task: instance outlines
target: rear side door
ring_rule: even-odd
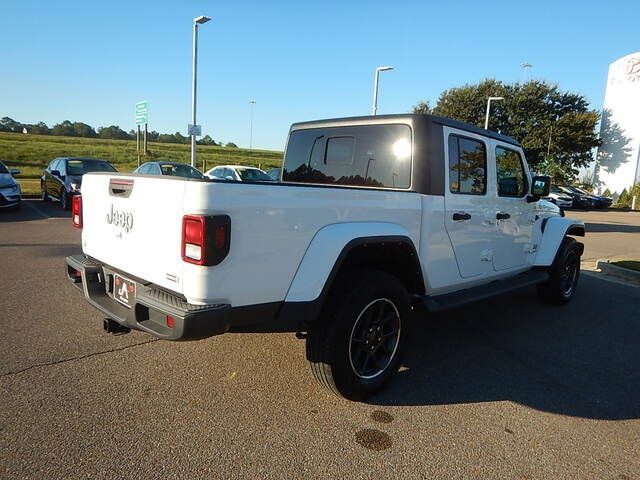
[[[495,210],[496,232],[494,247],[493,267],[497,271],[518,268],[526,265],[528,256],[532,253],[532,234],[535,217],[534,203],[527,203],[527,197],[529,190],[529,172],[521,149],[512,145],[493,142],[493,148],[492,155],[495,159]]]
[[[486,140],[482,137],[465,131],[444,127],[445,143],[446,180],[445,197],[445,226],[453,248],[460,275],[465,278],[488,275],[493,272],[491,265],[492,255],[492,242],[494,233],[494,223],[491,219],[493,204],[488,192],[488,163],[487,159],[488,147]]]

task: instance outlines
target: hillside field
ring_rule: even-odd
[[[17,178],[26,194],[39,193],[39,184],[37,180],[51,159],[62,156],[81,156],[99,158],[109,161],[121,172],[132,172],[137,166],[136,142],[129,140],[112,140],[88,138],[36,135],[0,132],[0,159],[9,167],[19,168],[22,172]],[[281,166],[283,155],[280,151],[255,150],[251,151],[239,148],[197,145],[197,166],[202,172],[203,160],[206,169],[223,164],[237,164],[255,166],[265,169]],[[190,163],[190,144],[148,143],[149,156],[141,158],[141,163],[152,160],[169,160]]]

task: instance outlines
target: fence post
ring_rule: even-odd
[[[631,210],[636,210],[637,200],[638,199],[637,195],[634,195],[632,199]]]

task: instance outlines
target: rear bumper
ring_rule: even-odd
[[[67,276],[71,283],[83,293],[88,302],[111,319],[129,328],[144,331],[162,339],[173,340],[195,340],[227,332],[230,327],[230,306],[225,304],[209,305],[191,305],[178,296],[159,289],[155,285],[136,282],[136,297],[134,306],[129,308],[115,300],[109,292],[113,290],[113,270],[84,255],[74,255],[66,258],[67,268]],[[173,317],[173,328],[167,325],[167,316]]]

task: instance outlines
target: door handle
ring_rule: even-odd
[[[496,219],[499,220],[505,220],[510,218],[510,214],[503,212],[498,212],[496,215]]]
[[[469,213],[463,212],[455,212],[452,217],[454,221],[465,221],[471,219],[471,215]]]

